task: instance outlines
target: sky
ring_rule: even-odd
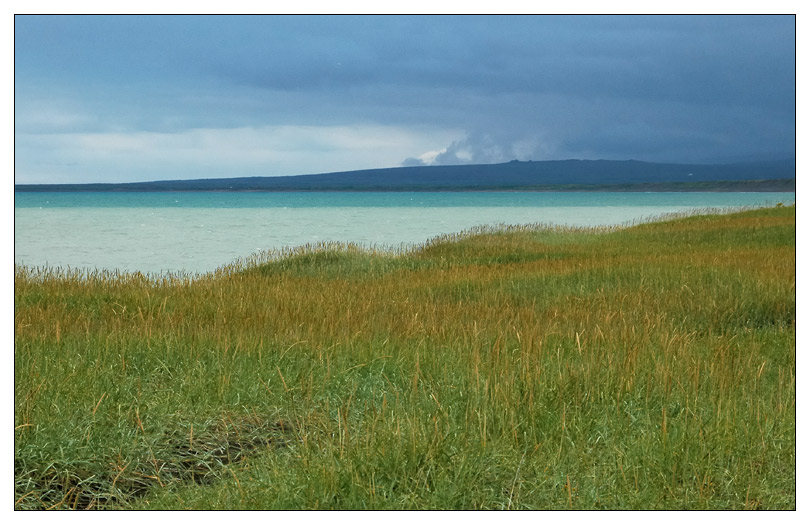
[[[497,163],[513,160],[604,159],[673,162],[725,162],[794,156],[796,137],[796,19],[792,16],[215,16],[16,16],[14,20],[14,170],[16,183],[75,183],[288,175],[416,165]]]

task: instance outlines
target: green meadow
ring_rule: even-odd
[[[204,275],[153,277],[143,275],[15,267],[15,423],[15,509],[796,509],[795,206],[773,208],[683,216],[622,228],[576,229],[535,226],[480,229],[434,239],[414,248],[388,251],[333,244],[264,254]]]

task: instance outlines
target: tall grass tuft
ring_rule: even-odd
[[[608,228],[563,228],[546,225],[482,228],[430,240],[417,247],[381,248],[326,243],[256,255],[203,275],[154,275],[15,267],[15,508],[20,509],[286,509],[795,509],[795,206],[729,212],[705,212]]]

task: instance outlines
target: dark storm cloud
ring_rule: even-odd
[[[606,158],[683,161],[795,151],[795,19],[790,16],[662,16],[266,17],[17,17],[15,31],[16,133],[180,133],[202,129],[309,127],[323,135],[323,127],[390,128],[392,138],[407,130],[399,158],[382,162],[499,162],[513,159]],[[307,172],[313,155],[300,143],[301,172]],[[26,155],[19,156],[18,172],[24,172]]]
[[[784,109],[791,108],[794,79],[794,37],[792,17],[617,17],[506,17],[372,17],[325,19],[271,19],[266,37],[262,31],[241,33],[242,45],[251,47],[248,61],[235,44],[230,55],[219,55],[220,65],[230,78],[272,90],[335,91],[344,93],[354,88],[372,88],[396,91],[414,88],[451,89],[487,96],[514,92],[563,94],[574,97],[613,97],[701,103],[771,104]],[[253,25],[261,25],[262,19],[249,19]]]
[[[464,128],[469,135],[464,141],[473,162],[507,160],[520,141],[531,141],[533,135],[545,135],[545,142],[529,155],[592,154],[602,157],[640,156],[658,160],[674,155],[685,155],[691,160],[712,155],[714,149],[743,152],[754,146],[772,151],[791,150],[795,108],[795,37],[792,17],[515,17],[381,18],[296,20],[290,31],[300,35],[301,48],[292,50],[285,39],[263,48],[273,56],[266,67],[246,63],[229,70],[229,78],[273,92],[318,93],[311,110],[341,118],[350,115],[405,123],[428,122]],[[764,129],[775,131],[760,137]]]

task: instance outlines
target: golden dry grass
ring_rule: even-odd
[[[686,217],[624,229],[580,230],[528,227],[478,231],[436,239],[412,250],[376,252],[338,245],[311,247],[254,258],[197,278],[15,269],[15,507],[20,508],[79,507],[162,508],[795,508],[795,207],[782,207],[731,214]],[[283,425],[284,447],[243,445],[263,442]],[[195,436],[206,436],[209,452],[193,455]],[[245,449],[235,462],[211,451]],[[185,474],[206,471],[204,484]],[[248,428],[216,422],[254,421]],[[187,436],[189,450],[177,452]]]

